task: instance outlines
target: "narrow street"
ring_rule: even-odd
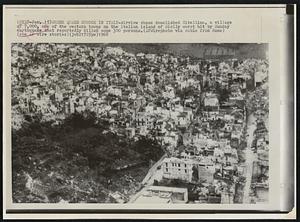
[[[246,166],[245,170],[246,176],[245,174],[246,179],[245,183],[243,199],[243,203],[249,203],[251,202],[249,194],[250,194],[251,189],[251,185],[253,169],[253,163],[255,159],[255,156],[252,150],[251,149],[252,142],[254,138],[254,136],[253,134],[256,128],[256,124],[255,123],[256,119],[254,115],[252,114],[250,114],[248,118],[247,127],[247,146],[245,150],[245,161],[246,159],[245,166]]]
[[[162,170],[157,170],[157,167],[160,166],[163,161],[167,155],[168,154],[164,154],[149,170],[147,174],[143,180],[142,183],[144,185],[151,185],[156,177],[160,175],[155,175],[163,172],[160,171]]]
[[[147,174],[144,178],[141,184],[146,187],[152,185],[155,179],[160,180],[162,177],[162,169],[159,169],[158,171],[157,167],[161,165],[163,161],[167,156],[166,152],[149,170]],[[143,189],[131,197],[128,203],[133,203],[143,190]]]

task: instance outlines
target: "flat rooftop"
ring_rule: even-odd
[[[187,188],[168,187],[164,186],[149,186],[144,188],[138,193],[135,196],[129,203],[133,203],[154,204],[160,204],[179,203],[187,203],[188,199],[188,193]]]

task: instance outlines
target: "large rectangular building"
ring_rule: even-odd
[[[168,187],[164,186],[150,186],[142,189],[129,203],[134,203],[155,204],[163,204],[174,203],[183,204],[188,202],[188,192],[187,188]]]

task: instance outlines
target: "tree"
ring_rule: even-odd
[[[135,151],[142,155],[142,158],[145,160],[150,160],[148,159],[157,160],[163,155],[163,150],[162,148],[155,139],[153,139],[142,136],[139,140],[135,142],[132,148]]]
[[[183,136],[181,135],[179,135],[177,142],[177,146],[179,146],[183,145]]]
[[[159,186],[159,184],[157,180],[154,180],[153,185],[154,186]]]
[[[67,117],[64,122],[63,126],[67,127],[68,126],[72,127],[74,129],[82,129],[95,126],[96,122],[96,115],[94,112],[88,111],[86,111],[82,113],[74,113]]]
[[[198,181],[199,179],[198,170],[194,165],[192,168],[192,176],[193,180],[192,178],[193,181]]]

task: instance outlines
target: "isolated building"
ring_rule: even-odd
[[[139,192],[129,203],[134,203],[155,204],[174,204],[178,203],[179,204],[183,204],[188,202],[188,192],[187,188],[168,187],[162,186],[149,186],[151,187],[146,187]]]

